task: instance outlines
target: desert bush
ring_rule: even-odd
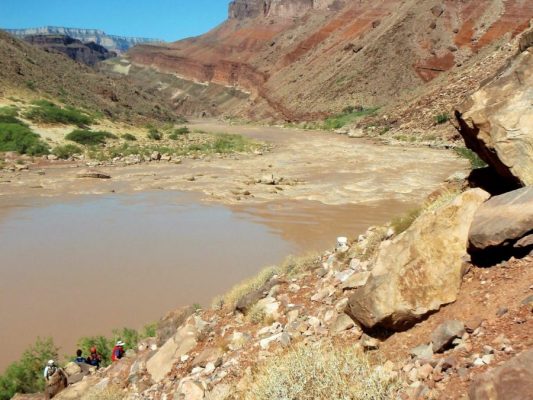
[[[93,131],[82,129],[77,129],[66,135],[65,139],[73,141],[79,144],[86,145],[96,145],[105,144],[108,139],[114,139],[118,138],[113,134],[105,131]]]
[[[145,326],[141,332],[131,328],[113,329],[111,337],[99,336],[82,337],[78,340],[77,345],[82,351],[86,355],[90,353],[90,348],[95,346],[102,357],[102,367],[108,366],[111,362],[111,356],[113,347],[118,340],[125,342],[125,349],[136,349],[139,342],[141,340],[148,337],[155,337],[156,331],[156,324],[150,324]]]
[[[17,118],[19,114],[18,109],[16,106],[6,106],[4,107],[0,107],[0,123],[15,123],[23,125],[25,125],[24,123]]]
[[[21,154],[25,154],[37,156],[49,153],[49,145],[42,141],[40,136],[32,131],[29,127],[21,123],[0,122],[0,152],[13,151],[17,152]],[[10,119],[15,117],[6,117]]]
[[[262,286],[278,273],[278,268],[273,266],[265,268],[255,276],[236,285],[220,299],[217,299],[219,304],[221,303],[224,307],[230,309],[234,308],[238,301],[248,294]]]
[[[240,152],[249,150],[252,145],[251,141],[243,136],[239,135],[222,133],[216,135],[215,141],[213,145],[213,150],[217,153],[223,153]]]
[[[435,117],[435,122],[438,124],[442,124],[450,120],[450,118],[449,114],[445,113],[443,113],[436,116]]]
[[[248,321],[254,324],[259,324],[263,323],[266,317],[266,315],[265,310],[263,306],[257,303],[250,308],[250,309],[247,313],[246,318]]]
[[[184,135],[190,133],[190,131],[188,127],[184,126],[184,127],[177,128],[174,132],[175,134],[180,135]]]
[[[411,210],[410,210],[404,214],[395,218],[391,222],[391,226],[394,230],[395,234],[397,235],[407,230],[421,213],[421,208],[416,208]]]
[[[293,256],[288,256],[279,267],[279,274],[287,274],[288,277],[292,277],[310,270],[320,267],[321,261],[319,253],[312,253],[304,256],[299,257]]]
[[[112,339],[107,338],[104,336],[91,336],[89,337],[83,337],[79,339],[77,343],[77,347],[82,350],[83,354],[87,355],[90,354],[90,349],[94,346],[102,357],[101,367],[105,367],[112,363],[110,359],[113,347],[115,343]]]
[[[156,337],[157,331],[157,323],[149,323],[151,324],[146,324],[143,328],[143,329],[140,335],[141,339],[152,337]]]
[[[327,118],[324,121],[322,128],[328,130],[332,130],[341,128],[346,125],[352,122],[361,117],[369,115],[373,115],[377,112],[378,108],[359,108],[348,106],[340,113]]]
[[[159,141],[163,139],[163,134],[156,129],[155,128],[151,128],[148,132],[147,137],[152,140]]]
[[[430,212],[435,210],[443,206],[452,202],[461,192],[459,189],[452,190],[446,189],[442,191],[436,196],[426,201],[423,206],[423,212]]]
[[[279,357],[273,357],[254,374],[252,386],[245,398],[249,400],[285,400],[289,399],[308,400],[321,399],[344,400],[384,400],[397,398],[401,386],[397,379],[383,368],[372,366],[363,352],[347,346],[329,344],[321,344],[299,345]]]
[[[37,338],[37,341],[24,352],[20,360],[9,365],[4,374],[0,376],[0,400],[8,400],[16,393],[34,393],[44,390],[44,380],[42,374],[47,361],[51,359],[57,360],[58,356],[58,349],[54,344],[52,338],[44,339]]]
[[[487,165],[476,153],[469,149],[464,147],[457,147],[459,148],[455,148],[455,152],[461,157],[465,158],[470,162],[471,166],[472,169],[483,168],[487,166]]]
[[[137,141],[137,139],[134,135],[129,133],[126,133],[122,135],[121,138],[127,141]]]
[[[56,147],[52,150],[52,154],[56,155],[58,158],[63,159],[67,159],[74,155],[75,154],[82,154],[83,150],[79,147],[75,145],[71,144],[64,144],[66,145],[61,145]]]
[[[46,100],[39,100],[34,102],[33,103],[33,107],[25,113],[25,117],[33,121],[44,123],[72,124],[81,127],[92,124],[94,122],[92,118],[81,110],[71,107],[62,108],[51,102]]]

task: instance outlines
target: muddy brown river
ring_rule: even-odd
[[[387,147],[326,133],[242,126],[225,126],[210,122],[196,125],[203,130],[239,133],[275,144],[273,151],[260,155],[243,155],[222,159],[185,160],[182,164],[154,163],[149,165],[100,167],[113,177],[108,181],[76,179],[77,165],[53,166],[25,172],[0,171],[0,343],[6,344],[0,356],[0,372],[38,337],[52,336],[64,354],[74,354],[76,341],[80,336],[107,334],[113,329],[127,326],[137,328],[182,305],[194,303],[209,304],[211,299],[265,266],[282,261],[286,256],[331,248],[337,236],[356,236],[372,224],[383,223],[417,204],[449,175],[467,166],[450,152],[416,148]],[[298,183],[277,188],[255,182],[265,173],[281,176]],[[242,190],[250,191],[250,196],[239,195]]]

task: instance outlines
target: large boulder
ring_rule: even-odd
[[[197,339],[199,332],[193,316],[175,333],[175,335],[168,339],[166,343],[160,348],[157,351],[146,363],[147,371],[155,382],[161,382],[171,370],[174,364],[179,360],[181,356],[186,354],[194,348],[197,344]]]
[[[471,96],[472,97],[455,112],[460,128],[460,132],[463,137],[468,148],[477,153],[482,159],[496,170],[501,177],[524,186],[533,185],[533,106],[533,51],[525,49],[510,66],[501,74]]]
[[[528,237],[533,231],[533,187],[526,187],[505,194],[493,197],[481,206],[477,211],[470,229],[469,238],[469,251],[473,253],[479,252],[500,246],[513,246],[515,245],[527,247],[529,242]]]
[[[156,334],[156,343],[158,347],[162,346],[167,340],[175,334],[178,328],[185,322],[188,317],[194,313],[194,307],[190,306],[185,306],[169,313],[164,317],[157,323]]]
[[[470,386],[469,395],[469,400],[520,400],[531,399],[533,395],[533,350],[528,350],[512,359],[501,366],[477,377]]]
[[[372,273],[366,285],[356,289],[349,300],[347,311],[351,317],[367,328],[373,328],[379,326],[395,330],[406,329],[429,313],[438,310],[441,306],[455,301],[460,287],[463,274],[463,257],[466,253],[469,227],[475,213],[479,206],[488,199],[489,194],[481,189],[471,189],[461,194],[449,203],[424,213],[404,232],[392,240],[382,243]]]

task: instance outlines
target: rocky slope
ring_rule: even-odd
[[[450,180],[430,196],[413,222],[369,228],[366,233],[319,256],[302,260],[289,260],[285,265],[266,270],[257,278],[239,285],[207,310],[183,309],[160,320],[157,338],[144,340],[122,360],[102,371],[90,375],[58,394],[57,399],[81,399],[104,395],[130,399],[280,399],[295,389],[290,385],[272,389],[278,396],[256,396],[264,386],[279,381],[275,371],[292,372],[284,363],[301,354],[299,349],[330,349],[334,348],[353,349],[359,357],[368,357],[374,375],[364,375],[370,381],[379,375],[380,387],[390,387],[390,394],[378,398],[395,398],[398,390],[402,399],[529,399],[533,389],[531,362],[533,355],[533,240],[533,187],[525,185],[502,194],[490,193],[467,179]],[[487,105],[503,97],[507,102],[492,117],[521,104],[530,87],[521,87],[511,96],[504,96],[510,80],[521,81],[522,73],[508,78],[532,54],[529,44],[502,74],[474,95],[474,99],[491,94],[483,103]],[[332,355],[323,352],[307,363],[317,366],[318,374],[297,376],[306,383],[303,393],[326,374],[343,375],[343,367],[333,371],[320,369],[320,363]],[[497,168],[506,159],[508,147],[495,147],[488,170]],[[482,125],[486,136],[501,134],[499,125]],[[521,128],[520,121],[531,117],[533,110],[529,107],[513,120]],[[522,140],[531,141],[531,131],[522,128],[519,135]],[[522,176],[523,169],[514,164],[509,173],[516,177]],[[308,368],[295,360],[292,366],[302,373]],[[496,176],[495,180],[506,188],[505,176]]]
[[[28,35],[23,37],[25,41],[48,52],[54,52],[61,53],[78,62],[91,66],[95,66],[97,63],[116,56],[117,54],[108,50],[104,47],[93,42],[84,43],[78,40],[65,35]]]
[[[21,95],[28,99],[41,98],[45,95],[55,99],[59,99],[68,105],[76,106],[91,111],[100,113],[109,118],[117,118],[125,120],[160,119],[164,120],[174,118],[175,114],[165,105],[165,101],[157,91],[150,92],[141,88],[126,78],[112,78],[93,69],[69,59],[63,55],[45,51],[0,31],[0,98],[15,95]]]
[[[106,48],[110,51],[121,53],[126,51],[135,45],[147,43],[160,42],[160,40],[147,38],[118,36],[114,35],[109,35],[100,30],[92,29],[85,29],[47,26],[45,27],[22,29],[4,29],[9,33],[14,36],[21,38],[34,35],[62,35],[77,39],[85,43],[93,42]]]
[[[268,1],[241,0],[230,3],[228,21],[202,36],[165,45],[148,45],[135,47],[127,55],[134,64],[146,66],[196,82],[230,85],[250,93],[250,100],[245,104],[220,105],[218,112],[230,114],[240,113],[252,118],[273,118],[293,121],[319,119],[328,113],[337,112],[349,105],[380,106],[398,105],[420,97],[429,88],[436,89],[430,83],[438,80],[437,89],[462,81],[462,90],[475,90],[482,78],[474,75],[466,87],[460,77],[450,73],[474,65],[526,28],[533,15],[533,5],[526,1],[495,1],[471,0],[464,2],[428,0],[420,1],[382,0],[378,1],[306,0],[274,0]]]

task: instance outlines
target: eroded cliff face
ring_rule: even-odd
[[[307,12],[314,9],[319,10],[327,9],[332,6],[338,7],[344,2],[341,0],[235,0],[230,3],[229,8],[229,19],[238,19],[253,18],[261,16],[266,17],[292,17],[303,16]]]
[[[154,68],[161,72],[175,74],[192,81],[232,86],[252,94],[245,108],[221,109],[221,113],[242,115],[247,117],[291,120],[308,120],[341,110],[348,105],[383,107],[393,104],[405,104],[424,93],[430,82],[434,91],[436,78],[469,68],[494,53],[505,52],[505,44],[526,29],[533,16],[533,3],[528,1],[472,0],[461,2],[449,0],[373,0],[350,1],[330,0],[236,0],[230,3],[228,21],[205,35],[164,46],[154,45],[136,47],[127,54],[133,63]],[[479,74],[468,78],[468,87],[475,87],[486,77]],[[434,119],[434,115],[427,115],[429,125]],[[460,79],[459,73],[452,79]]]

